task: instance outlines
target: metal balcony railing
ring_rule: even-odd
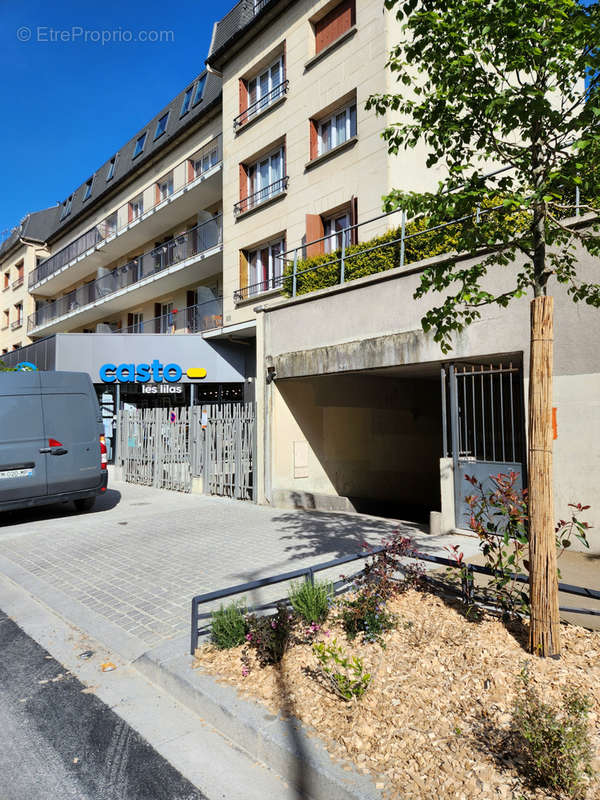
[[[289,80],[286,79],[256,101],[250,105],[233,120],[233,127],[235,131],[272,105],[276,100],[288,93],[289,84]]]
[[[244,287],[241,287],[234,292],[234,302],[238,303],[268,291],[279,290],[283,287],[286,277],[282,274],[277,274],[260,282],[254,283]],[[277,257],[281,261],[282,265],[284,263]]]
[[[24,280],[23,276],[19,276],[12,284],[12,288],[13,290],[18,288],[23,285],[24,281]]]
[[[10,325],[11,330],[15,330],[23,326],[23,320],[22,318],[20,319],[14,320]]]
[[[28,332],[51,323],[56,319],[93,303],[107,299],[112,295],[172,266],[218,246],[222,243],[222,214],[201,224],[165,243],[139,256],[121,267],[116,267],[109,273],[53,301],[42,306],[28,317]]]
[[[170,313],[139,322],[121,329],[118,333],[137,334],[150,333],[173,334],[178,332],[199,333],[223,326],[223,297],[219,296],[208,301],[181,309],[175,309]]]
[[[265,202],[287,191],[289,180],[289,176],[284,176],[271,184],[263,188],[244,198],[234,205],[234,214],[236,217],[255,208]]]
[[[28,284],[30,289],[43,280],[49,277],[97,245],[128,228],[133,221],[129,219],[129,213],[119,214],[123,209],[127,210],[129,205],[128,201],[87,232],[39,264],[29,275]],[[180,166],[184,166],[183,181],[172,181],[167,196],[155,196],[153,203],[144,207],[142,212],[135,218],[137,220],[163,203],[172,195],[199,178],[210,169],[222,161],[222,134],[219,134],[189,158],[179,164],[170,171],[174,175]],[[119,227],[119,216],[125,217],[127,221]]]

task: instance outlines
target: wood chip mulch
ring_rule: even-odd
[[[494,616],[485,615],[479,623],[467,620],[459,609],[434,595],[411,590],[389,601],[387,609],[397,615],[397,628],[383,636],[386,646],[347,641],[337,622],[329,620],[314,637],[299,629],[300,643],[290,647],[279,667],[259,668],[250,650],[248,675],[241,659],[244,647],[221,651],[208,644],[196,650],[195,666],[236,687],[241,695],[264,703],[271,711],[294,715],[322,739],[331,755],[372,776],[386,798],[402,800],[486,800],[555,797],[540,789],[528,789],[507,745],[507,733],[515,696],[520,689],[519,672],[527,665],[531,680],[545,701],[560,700],[562,687],[577,687],[590,696],[595,704],[589,718],[596,758],[593,766],[600,771],[600,634],[575,626],[562,626],[563,653],[560,660],[534,658],[526,653],[525,631],[508,628]],[[371,685],[361,701],[343,702],[319,675],[311,641],[335,639],[350,653],[360,656],[373,677]],[[590,783],[585,800],[600,798],[600,783],[596,778]]]

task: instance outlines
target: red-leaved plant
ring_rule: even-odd
[[[487,598],[502,611],[503,615],[510,618],[529,613],[529,599],[528,584],[517,581],[517,574],[528,571],[528,498],[526,489],[522,490],[516,487],[519,475],[512,471],[507,474],[501,473],[490,477],[491,487],[486,489],[475,477],[466,476],[467,481],[474,487],[475,493],[465,497],[471,511],[469,527],[479,537],[481,550],[486,560],[486,565],[493,573],[484,592]],[[559,520],[555,528],[557,552],[558,558],[576,539],[589,548],[587,532],[590,528],[587,522],[581,521],[576,515],[589,509],[590,505],[568,504],[572,512],[569,520]],[[448,549],[462,573],[466,570],[463,553],[455,546]]]

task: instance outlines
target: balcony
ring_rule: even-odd
[[[14,290],[18,288],[23,285],[24,281],[24,279],[22,275],[16,278],[16,280],[12,282],[12,289]]]
[[[285,80],[276,86],[262,97],[250,105],[233,120],[234,133],[247,124],[286,96],[289,86],[289,80]]]
[[[220,134],[193,155],[170,170],[163,187],[159,188],[158,182],[148,187],[138,195],[139,203],[129,200],[91,229],[42,262],[29,274],[28,289],[38,295],[53,295],[86,277],[96,268],[114,262],[119,256],[140,246],[150,239],[155,238],[183,219],[193,216],[198,210],[218,202],[222,194],[220,175],[222,160],[222,136]],[[148,194],[152,194],[152,202],[148,202]]]
[[[244,198],[239,202],[234,205],[234,216],[237,218],[277,197],[286,193],[289,180],[289,176],[284,176],[271,184],[263,188]]]
[[[147,320],[142,321],[117,331],[118,333],[137,334],[159,333],[164,334],[191,333],[199,333],[221,327],[223,323],[223,298],[220,296],[206,302],[190,306],[179,310],[175,309],[170,313]]]
[[[213,274],[220,268],[216,261],[222,250],[222,216],[220,215],[141,255],[124,265],[113,269],[107,274],[70,292],[66,295],[39,307],[28,319],[28,332],[36,335],[43,330],[44,334],[55,332],[64,327],[63,321],[73,319],[73,325],[85,324],[101,317],[105,317],[107,312],[118,312],[147,301],[166,292],[181,288],[192,282],[186,267],[203,262],[205,269],[194,271],[194,278],[199,279]]]

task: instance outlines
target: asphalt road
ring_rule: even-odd
[[[206,800],[205,796],[184,778],[137,733],[92,693],[85,692],[83,685],[0,610],[0,800],[48,800],[52,798],[80,800]]]

